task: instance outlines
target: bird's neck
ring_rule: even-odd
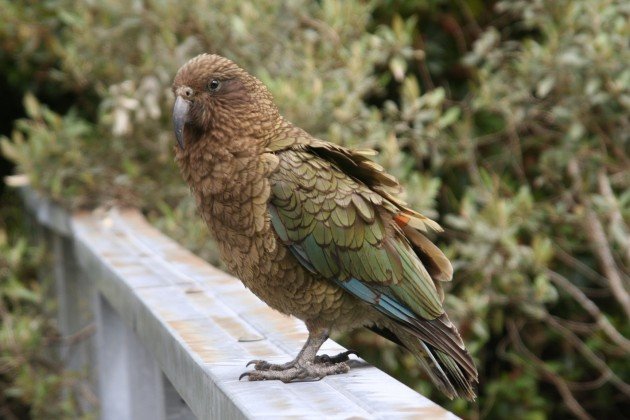
[[[275,130],[268,136],[248,137],[230,136],[223,133],[205,138],[201,136],[185,140],[185,146],[183,150],[176,146],[176,159],[183,177],[189,185],[194,195],[200,212],[218,242],[232,238],[241,238],[244,242],[240,244],[230,244],[235,247],[246,249],[250,246],[243,238],[248,235],[252,237],[261,232],[268,225],[267,214],[267,203],[270,192],[269,176],[277,167],[278,159],[268,148],[272,136],[282,133],[288,135],[282,131]],[[284,126],[288,124],[282,119],[276,128],[287,130]],[[189,132],[191,137],[199,133]]]
[[[221,200],[223,196],[228,197],[242,189],[244,180],[243,175],[262,152],[262,146],[248,138],[235,137],[231,138],[218,138],[201,139],[187,144],[183,151],[176,146],[176,159],[183,177],[191,188],[197,199],[207,199]]]

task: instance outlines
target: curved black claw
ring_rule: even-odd
[[[240,375],[238,380],[240,381],[243,378],[249,376],[251,372],[245,372]]]
[[[248,367],[253,364],[258,365],[256,364],[262,363],[266,363],[266,362],[262,360],[257,360],[256,359],[249,361],[246,365],[246,367]]]
[[[315,357],[315,363],[323,363],[334,364],[349,361],[349,355],[353,354],[354,356],[359,354],[354,350],[348,350],[331,357],[325,354],[321,355]]]

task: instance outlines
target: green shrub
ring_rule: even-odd
[[[20,228],[22,216],[8,207],[1,207],[0,212],[0,417],[8,420],[22,418],[80,418],[80,412],[75,396],[76,378],[62,372],[59,362],[54,353],[55,343],[59,343],[59,335],[52,320],[53,304],[47,297],[46,282],[40,282],[37,277],[37,266],[45,261],[42,251],[29,245]],[[18,198],[5,196],[2,204]]]
[[[521,405],[556,416],[565,415],[565,410],[578,417],[593,415],[598,418],[621,416],[630,396],[630,366],[627,362],[630,307],[628,291],[630,196],[630,117],[630,79],[627,23],[630,11],[623,1],[513,1],[499,3],[500,10],[521,16],[520,25],[532,34],[518,42],[502,42],[496,29],[487,31],[466,60],[479,68],[464,120],[456,128],[456,151],[467,158],[449,169],[464,174],[468,184],[456,211],[446,217],[449,225],[465,235],[451,244],[460,268],[452,304],[474,332],[473,344],[486,347],[479,355],[486,369],[484,379],[487,402],[481,412],[500,417]],[[564,408],[540,402],[538,396],[527,393],[506,400],[500,377],[508,372],[513,381],[535,384],[542,393],[544,384],[551,384],[564,403]],[[454,181],[443,179],[443,183],[461,191]]]

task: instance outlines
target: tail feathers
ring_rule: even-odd
[[[435,353],[438,359],[442,362],[443,370],[448,377],[452,386],[456,389],[456,395],[471,401],[475,400],[476,396],[476,385],[478,384],[478,380],[477,376],[473,376],[467,375],[453,359],[448,355],[438,350],[434,350]]]
[[[423,367],[435,385],[446,395],[450,398],[460,397],[472,401],[476,399],[476,387],[478,383],[477,371],[471,372],[469,369],[462,366],[452,357],[443,351],[439,350],[407,331],[394,327],[395,333],[398,338],[404,345],[416,358]]]

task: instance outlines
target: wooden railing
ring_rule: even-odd
[[[452,414],[383,372],[358,359],[350,373],[326,378],[320,381],[285,384],[278,381],[250,382],[237,380],[249,360],[259,358],[277,362],[288,361],[297,354],[307,335],[302,322],[273,311],[246,289],[240,281],[211,266],[150,226],[138,211],[117,209],[69,214],[27,188],[22,188],[24,201],[36,228],[36,237],[50,249],[58,304],[58,323],[61,334],[66,338],[62,356],[67,369],[84,378],[84,387],[92,389],[96,398],[82,398],[84,409],[98,413],[102,419],[152,419],[325,418],[411,418],[434,419],[457,418]],[[321,350],[332,354],[345,349],[330,339]]]

